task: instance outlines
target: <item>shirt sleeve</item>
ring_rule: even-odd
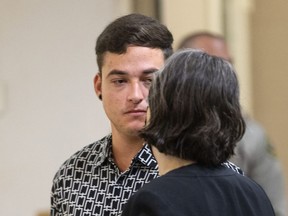
[[[50,216],[61,216],[63,215],[61,210],[60,206],[61,192],[61,187],[59,187],[59,183],[55,177],[53,183],[50,196],[50,205],[51,203],[50,210]]]

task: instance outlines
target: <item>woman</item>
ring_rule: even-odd
[[[274,212],[270,202],[262,188],[252,180],[235,172],[221,164],[229,159],[234,153],[234,147],[241,138],[245,130],[245,124],[241,112],[239,101],[239,90],[237,77],[232,66],[226,61],[218,57],[212,56],[200,51],[188,49],[177,52],[168,59],[163,69],[159,71],[151,87],[149,95],[149,106],[151,114],[148,125],[142,130],[141,135],[151,147],[158,163],[160,177],[147,184],[132,196],[126,205],[122,214],[124,216],[153,216],[187,215],[216,216],[273,216]]]

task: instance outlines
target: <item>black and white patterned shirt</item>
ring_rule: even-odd
[[[117,216],[121,215],[123,207],[133,193],[137,191],[142,186],[158,176],[158,167],[150,149],[146,144],[142,148],[132,161],[129,169],[121,173],[113,161],[112,156],[112,139],[110,134],[100,140],[85,147],[67,160],[60,168],[54,177],[51,195],[51,216]],[[241,170],[233,164],[225,161],[224,165],[243,175]]]
[[[156,160],[152,155],[150,148],[145,144],[132,161],[129,169],[121,173],[113,161],[111,150],[111,134],[102,139],[85,147],[80,151],[75,154],[62,165],[56,175],[53,182],[51,197],[51,216],[94,216],[98,215],[105,216],[117,216],[121,214],[124,205],[128,200],[130,196],[146,183],[158,176],[158,172]]]

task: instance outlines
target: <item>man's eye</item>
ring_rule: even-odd
[[[146,86],[150,86],[152,82],[152,77],[151,79],[149,78],[150,79],[145,79],[144,82]]]
[[[112,80],[113,83],[117,85],[122,85],[120,84],[126,83],[126,80],[122,79],[118,79],[116,80]]]

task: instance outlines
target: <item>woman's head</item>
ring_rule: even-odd
[[[175,53],[168,59],[163,69],[159,71],[149,93],[149,105],[151,112],[151,117],[148,124],[142,131],[140,135],[151,145],[155,146],[159,151],[166,154],[176,156],[188,160],[192,160],[205,165],[217,165],[227,160],[230,156],[234,154],[234,148],[236,144],[242,137],[245,130],[245,124],[241,114],[239,99],[239,90],[238,81],[234,70],[230,63],[218,57],[211,56],[201,51],[187,49]]]

